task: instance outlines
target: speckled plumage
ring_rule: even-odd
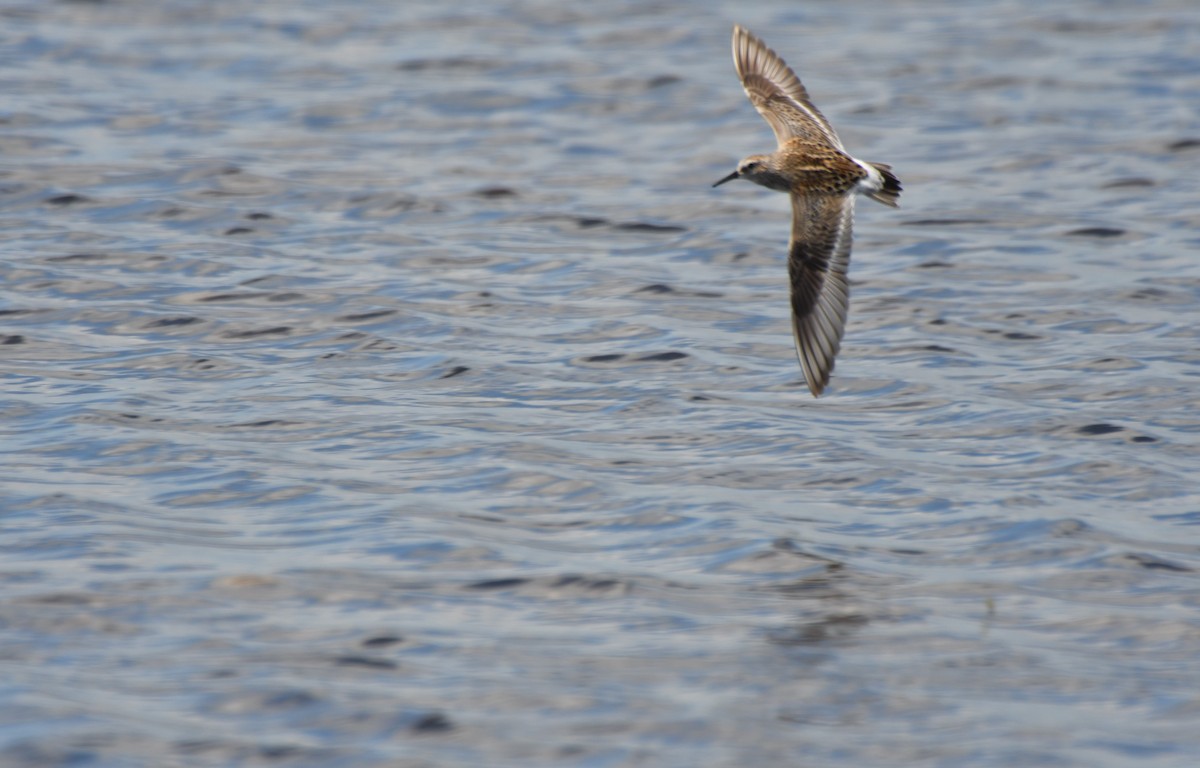
[[[748,98],[774,131],[779,146],[773,154],[747,156],[733,173],[717,182],[716,186],[739,177],[792,196],[793,220],[788,256],[795,348],[812,395],[819,396],[828,383],[845,328],[849,297],[846,274],[849,263],[855,195],[860,193],[895,208],[902,187],[888,165],[859,161],[846,153],[833,127],[812,102],[803,84],[781,57],[743,27],[734,26],[732,46],[735,66]]]

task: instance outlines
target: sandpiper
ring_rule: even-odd
[[[780,56],[740,25],[734,27],[732,41],[734,64],[748,98],[774,131],[779,147],[771,154],[750,155],[740,162],[734,172],[715,183],[713,187],[740,178],[791,195],[793,219],[788,255],[795,348],[812,396],[819,396],[827,385],[842,338],[848,310],[848,286],[846,273],[850,257],[855,196],[858,192],[894,208],[902,187],[888,165],[862,161],[848,155],[829,121],[815,108],[803,84]]]

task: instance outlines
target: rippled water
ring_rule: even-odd
[[[1191,2],[764,3],[749,11],[734,3],[29,2],[0,6],[0,239],[0,360],[4,446],[0,627],[0,757],[6,765],[621,766],[1192,765],[1200,715],[1200,323],[1200,10]],[[771,149],[771,134],[743,97],[727,54],[732,22],[759,32],[796,67],[855,155],[893,164],[907,187],[900,212],[859,204],[851,323],[828,396],[808,396],[791,348],[783,257],[788,200],[744,183],[709,189],[744,154]]]

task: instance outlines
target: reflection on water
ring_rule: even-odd
[[[674,765],[925,764],[1183,765],[1195,751],[1197,508],[1197,298],[1196,134],[1197,65],[1183,54],[1200,30],[1200,12],[1182,1],[1131,9],[1097,1],[1075,7],[770,3],[750,11],[706,3],[582,7],[550,3],[257,4],[16,3],[1,11],[8,38],[0,128],[0,356],[5,441],[2,750],[5,764]],[[788,56],[855,153],[892,159],[908,190],[899,216],[860,211],[850,327],[828,398],[808,397],[789,340],[784,262],[788,203],[750,188],[718,197],[707,186],[723,167],[770,139],[742,96],[726,51],[733,21],[759,32]]]

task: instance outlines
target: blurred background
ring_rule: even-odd
[[[0,2],[0,581],[0,764],[15,766],[1013,766],[1191,766],[1200,750],[1200,487],[1200,172],[1200,7],[1191,1],[817,2],[260,2]],[[773,149],[773,136],[742,94],[728,51],[732,24],[747,25],[792,64],[853,155],[892,164],[906,187],[899,212],[860,202],[848,331],[828,395],[809,397],[792,350],[784,259],[791,211],[786,197],[746,184],[709,188],[746,154]]]

